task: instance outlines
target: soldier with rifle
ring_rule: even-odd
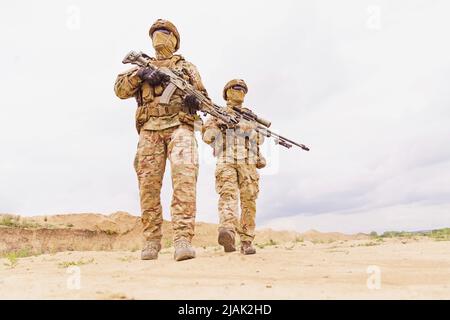
[[[219,195],[218,209],[219,213],[219,224],[218,243],[223,246],[226,253],[236,251],[236,243],[235,238],[237,233],[240,239],[240,252],[245,255],[255,254],[256,250],[252,245],[255,235],[256,202],[259,192],[259,182],[260,176],[258,170],[266,167],[266,161],[260,151],[260,147],[263,143],[265,137],[274,137],[276,142],[282,146],[288,148],[296,145],[305,150],[309,150],[306,146],[297,143],[281,136],[269,130],[271,123],[259,117],[248,108],[243,106],[245,96],[249,90],[247,85],[242,79],[235,79],[228,82],[223,89],[223,97],[226,101],[226,112],[238,121],[236,125],[227,123],[216,117],[210,117],[202,129],[202,135],[203,141],[212,146],[217,162],[215,173],[215,183],[216,191]],[[238,214],[238,202],[240,203],[240,218]]]
[[[170,162],[173,190],[171,208],[174,248],[175,248],[174,259],[178,261],[194,258],[195,252],[191,243],[194,232],[196,209],[196,187],[198,172],[198,158],[197,143],[194,133],[194,126],[197,121],[201,121],[197,113],[200,104],[209,100],[196,67],[175,52],[180,48],[180,36],[178,30],[170,21],[158,20],[150,28],[149,33],[156,55],[152,57],[132,52],[126,56],[123,63],[133,63],[135,67],[118,75],[114,88],[117,96],[122,99],[135,98],[138,106],[136,113],[136,127],[139,134],[139,141],[134,163],[139,185],[144,239],[145,241],[141,256],[143,260],[157,259],[161,246],[163,216],[160,195],[167,158]]]

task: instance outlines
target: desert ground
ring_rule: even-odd
[[[402,234],[385,237],[364,234],[350,235],[312,231],[302,233],[259,230],[256,237],[257,255],[243,256],[239,252],[225,254],[216,243],[217,225],[200,223],[196,226],[197,234],[194,242],[197,252],[197,259],[180,262],[173,261],[170,226],[166,221],[164,228],[163,248],[157,261],[140,261],[141,228],[139,219],[126,213],[119,212],[108,216],[93,214],[75,214],[26,218],[0,214],[0,299],[450,299],[450,243],[448,237],[431,237],[420,235]]]

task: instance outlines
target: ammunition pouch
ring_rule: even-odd
[[[257,169],[261,169],[265,167],[266,167],[266,159],[260,154],[258,154],[257,158],[256,167]]]
[[[161,106],[143,105],[138,107],[136,111],[136,127],[138,134],[141,129],[148,120],[152,117],[159,117],[171,115],[179,113],[181,110],[181,106]]]

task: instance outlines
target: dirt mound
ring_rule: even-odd
[[[99,231],[104,231],[108,233],[118,233],[122,234],[128,232],[137,226],[140,222],[139,217],[133,216],[126,212],[119,211],[109,215],[89,213],[82,213],[62,214],[50,216],[39,216],[27,218],[21,218],[26,221],[43,226],[78,229],[82,230]]]
[[[125,212],[117,212],[107,215],[90,213],[70,214],[63,214],[48,216],[22,217],[4,214],[0,216],[0,255],[8,252],[25,250],[29,253],[51,253],[65,251],[131,250],[132,251],[139,250],[142,244],[142,226],[140,218]],[[302,234],[294,232],[276,231],[269,229],[257,230],[255,243],[260,246],[273,245],[290,242],[301,242],[305,241],[322,242],[328,242],[341,240],[360,239],[362,235],[353,236],[336,233],[322,233],[313,230]],[[193,244],[198,247],[217,246],[217,224],[197,222]],[[163,248],[171,247],[173,231],[169,222],[163,221],[163,235],[162,244]]]
[[[337,232],[327,232],[327,233],[316,231],[318,230],[310,230],[303,233],[302,234],[305,240],[312,241],[319,241],[325,242],[338,241],[359,240],[363,240],[368,238],[368,235],[360,233],[355,235],[349,235]]]

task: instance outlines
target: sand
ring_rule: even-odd
[[[383,242],[374,242],[370,240],[338,240],[328,243],[321,243],[306,241],[290,242],[259,248],[256,255],[244,256],[239,253],[224,254],[218,247],[197,248],[197,259],[181,262],[174,262],[172,248],[163,249],[157,261],[139,261],[139,251],[70,251],[19,258],[14,266],[9,259],[0,259],[0,299],[226,299],[450,299],[450,242],[420,238],[415,240],[389,239]],[[367,274],[368,270],[380,270],[380,278],[376,274]],[[80,264],[75,269],[68,264]]]

